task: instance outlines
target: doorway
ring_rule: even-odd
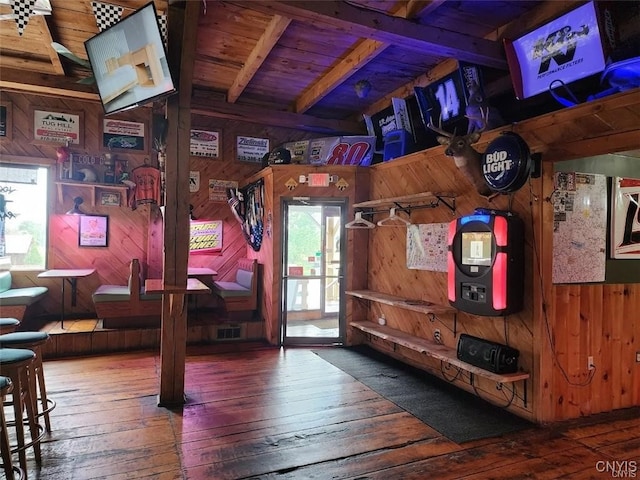
[[[334,344],[343,343],[345,337],[343,281],[345,257],[343,253],[344,224],[343,217],[346,206],[346,199],[315,199],[306,197],[302,199],[282,199],[283,221],[283,229],[281,305],[281,341],[283,345],[306,344]]]

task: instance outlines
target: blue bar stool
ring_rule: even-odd
[[[33,351],[36,356],[33,367],[37,379],[38,389],[37,401],[39,401],[41,406],[39,412],[36,404],[38,418],[44,416],[46,431],[51,434],[51,428],[49,412],[55,408],[56,404],[52,399],[48,398],[46,389],[42,358],[42,347],[49,339],[49,334],[45,332],[14,332],[9,334],[0,335],[0,348],[8,348],[27,349]]]
[[[0,452],[2,460],[2,468],[5,473],[6,480],[19,480],[23,478],[23,472],[21,468],[13,465],[8,434],[6,418],[4,414],[4,408],[0,408]],[[0,376],[0,401],[4,405],[4,400],[7,394],[11,393],[13,389],[13,385],[9,377]]]
[[[20,321],[16,318],[2,317],[0,320],[0,334],[10,333],[15,331],[18,327],[20,325]]]
[[[36,356],[33,351],[26,349],[0,348],[0,370],[4,376],[9,377],[13,386],[10,403],[5,401],[5,405],[13,404],[13,421],[8,421],[7,425],[15,427],[16,435],[16,445],[11,447],[11,453],[18,453],[20,467],[24,473],[24,478],[27,479],[27,468],[26,449],[32,447],[37,464],[41,462],[40,440],[44,434],[44,429],[38,424],[36,406],[36,385],[35,376],[31,371]],[[29,426],[31,440],[26,442],[24,424]],[[26,419],[23,417],[26,410]]]

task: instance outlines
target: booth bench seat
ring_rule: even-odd
[[[12,288],[12,277],[10,271],[0,271],[0,316],[5,317],[11,317],[22,321],[27,308],[40,300],[48,293],[48,288],[40,286],[30,287]]]
[[[224,303],[225,308],[227,312],[246,311],[253,311],[257,309],[257,259],[252,259],[243,258],[239,259],[234,269],[231,273],[230,280],[220,281],[214,281],[212,292],[218,296]]]
[[[160,319],[162,311],[162,294],[146,294],[141,284],[139,259],[132,259],[130,267],[129,285],[102,285],[93,293],[92,297],[98,318],[102,319],[104,328],[156,327],[160,326]]]

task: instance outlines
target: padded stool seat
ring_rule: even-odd
[[[9,333],[14,332],[20,324],[19,320],[15,318],[4,317],[0,319],[0,334]]]
[[[0,369],[3,375],[9,377],[13,386],[11,394],[14,416],[12,422],[7,422],[7,424],[15,427],[16,446],[10,449],[11,453],[18,453],[20,466],[26,479],[27,471],[26,449],[32,446],[35,459],[38,464],[41,460],[40,441],[44,433],[40,429],[36,414],[36,385],[35,376],[29,370],[33,366],[36,356],[33,351],[26,349],[0,348]],[[26,443],[24,428],[25,422],[29,427],[31,440]],[[26,410],[26,422],[23,416]]]
[[[37,378],[38,390],[37,400],[39,400],[41,405],[40,410],[37,414],[38,417],[44,417],[46,430],[49,434],[51,431],[49,412],[55,408],[55,402],[47,397],[46,387],[43,368],[41,346],[49,340],[49,334],[45,332],[14,332],[9,334],[0,335],[0,348],[9,348],[28,349],[33,351],[37,355],[33,366]]]

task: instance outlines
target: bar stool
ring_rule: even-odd
[[[27,479],[27,470],[26,449],[32,446],[36,463],[41,463],[40,441],[45,431],[37,422],[36,409],[36,385],[35,376],[31,370],[36,356],[33,351],[26,349],[0,348],[0,369],[4,375],[10,378],[13,388],[11,395],[12,401],[7,403],[13,405],[14,419],[6,424],[10,426],[15,426],[16,436],[16,445],[11,449],[11,453],[18,453],[19,464],[24,473],[24,478]],[[26,443],[24,427],[24,423],[28,424],[31,440]],[[27,416],[25,421],[23,415],[25,411]]]
[[[6,418],[4,414],[4,408],[0,408],[0,452],[2,460],[2,468],[5,473],[6,480],[19,480],[23,478],[23,472],[21,468],[17,466],[13,466],[12,461]],[[0,376],[0,402],[4,403],[5,398],[7,394],[11,393],[13,389],[13,385],[9,377]]]
[[[15,331],[20,324],[20,322],[17,318],[2,317],[0,320],[0,334],[10,333]]]
[[[45,332],[15,332],[1,335],[0,336],[0,348],[15,348],[32,350],[36,356],[33,367],[37,380],[39,393],[36,398],[36,402],[40,400],[41,410],[39,411],[36,403],[37,417],[44,417],[46,431],[51,434],[51,428],[49,412],[54,409],[56,405],[54,401],[48,398],[46,389],[42,358],[42,347],[49,339],[49,334]]]

